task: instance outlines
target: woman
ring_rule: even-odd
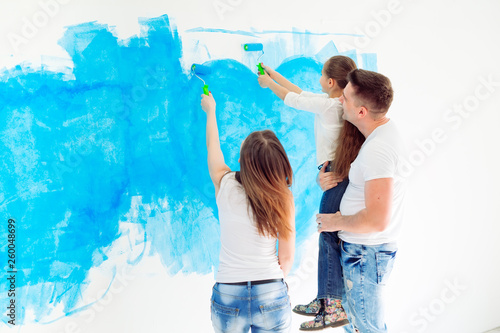
[[[291,325],[291,307],[286,285],[284,279],[290,270],[293,262],[295,241],[295,217],[293,196],[289,188],[292,183],[292,170],[286,152],[274,133],[268,130],[251,133],[243,142],[240,153],[240,172],[232,172],[226,164],[220,146],[216,117],[216,104],[211,92],[208,96],[202,95],[201,106],[208,116],[206,129],[209,173],[215,187],[221,232],[221,245],[219,266],[211,300],[212,322],[215,332],[289,332]],[[278,242],[278,253],[276,256],[276,242]]]

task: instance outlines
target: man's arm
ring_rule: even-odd
[[[317,214],[318,231],[337,231],[341,230],[349,232],[360,233],[368,233],[384,231],[390,223],[393,194],[393,178],[381,178],[368,181],[365,184],[365,208],[354,215],[342,216],[339,211],[335,214]]]

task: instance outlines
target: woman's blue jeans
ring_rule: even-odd
[[[318,291],[317,298],[331,298],[342,299],[344,288],[342,276],[342,269],[340,259],[341,254],[340,252],[338,232],[321,232],[319,238],[318,273]],[[335,213],[339,210],[342,197],[350,181],[346,178],[345,180],[337,184],[337,186],[324,192],[321,201],[319,213]]]
[[[250,331],[254,333],[277,332],[290,332],[292,319],[291,316],[291,305],[285,282],[284,281],[255,285],[235,285],[219,283],[215,283],[213,290],[211,301],[211,316],[213,328],[216,333],[228,332],[235,333],[245,333]]]

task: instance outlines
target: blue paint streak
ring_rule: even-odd
[[[109,283],[107,288],[101,296],[96,300],[67,312],[64,316],[61,316],[53,320],[46,322],[41,322],[41,324],[50,324],[66,317],[70,316],[74,314],[88,309],[92,307],[100,301],[104,299],[104,298],[110,291],[110,289],[116,277],[116,268],[113,269],[113,274],[110,282]]]
[[[373,71],[377,71],[378,70],[377,65],[377,54],[375,53],[363,53],[365,54],[361,54],[363,63],[363,68],[369,70]]]
[[[129,263],[135,265],[146,255],[158,254],[169,275],[180,272],[208,274],[218,265],[219,231],[214,191],[206,166],[205,117],[199,106],[202,82],[190,74],[184,74],[181,66],[182,46],[177,32],[166,16],[141,21],[144,33],[127,41],[126,45],[115,37],[108,26],[93,22],[69,27],[59,44],[70,54],[74,63],[74,80],[69,80],[67,71],[56,73],[45,69],[37,71],[24,64],[0,74],[0,211],[4,220],[14,216],[18,227],[16,233],[18,303],[23,305],[17,314],[17,324],[23,324],[26,308],[34,311],[36,321],[47,322],[56,306],[62,305],[66,316],[86,308],[80,295],[86,291],[88,271],[108,259],[110,247],[117,238],[129,236],[119,232],[119,223],[126,220],[134,197],[142,197],[137,216],[127,221],[135,223],[145,236],[129,245],[143,251],[129,255]],[[222,149],[229,167],[237,171],[240,143],[252,131],[268,128],[276,132],[289,155],[295,175],[293,190],[296,199],[297,243],[299,247],[314,231],[314,225],[308,222],[317,211],[321,193],[315,182],[316,172],[312,114],[287,108],[271,91],[259,87],[253,70],[234,60],[228,59],[204,63],[211,71],[204,77],[217,101]],[[276,70],[305,90],[318,92],[322,62],[299,56],[285,60]],[[369,55],[364,58],[373,67],[377,55]],[[0,304],[7,304],[7,293],[0,293]],[[0,237],[6,239],[7,231],[3,222]],[[1,279],[0,290],[7,290],[7,281]],[[145,254],[146,242],[150,242],[150,252]],[[1,256],[6,257],[4,246]]]
[[[339,52],[336,46],[333,41],[330,41],[316,54],[315,59],[323,63],[331,57],[338,54]]]
[[[314,36],[345,36],[360,37],[364,37],[364,35],[357,34],[343,33],[316,32],[295,30],[294,28],[292,31],[286,30],[265,30],[259,31],[252,29],[251,31],[237,30],[220,29],[212,28],[205,28],[199,27],[186,30],[186,32],[211,32],[218,33],[233,34],[237,35],[257,37],[258,35],[275,34],[311,35]]]

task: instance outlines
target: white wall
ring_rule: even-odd
[[[497,136],[500,98],[500,46],[498,42],[500,2],[484,0],[473,1],[433,1],[425,0],[403,1],[250,1],[246,0],[172,1],[154,1],[66,0],[46,25],[16,51],[8,40],[8,32],[21,32],[24,18],[31,21],[40,9],[40,1],[4,1],[0,4],[0,67],[11,67],[23,61],[40,63],[42,55],[69,58],[57,43],[67,25],[94,20],[116,26],[119,37],[126,38],[138,32],[137,18],[167,14],[177,26],[185,47],[185,63],[190,64],[195,56],[190,49],[196,38],[209,47],[212,58],[233,58],[241,61],[239,53],[227,53],[215,33],[192,34],[184,31],[197,27],[237,30],[303,30],[368,35],[362,39],[351,37],[333,37],[339,49],[353,46],[364,52],[375,52],[378,56],[378,70],[392,80],[396,93],[391,113],[404,133],[414,159],[405,226],[397,261],[387,294],[388,323],[393,332],[438,332],[479,333],[500,325],[500,284],[500,216],[497,206],[500,201],[500,162]],[[135,267],[120,262],[118,251],[117,258],[111,258],[119,267],[112,289],[105,298],[84,310],[48,324],[32,323],[10,331],[32,332],[211,332],[209,301],[213,276],[168,276],[157,257],[146,257]],[[313,235],[310,242],[297,250],[305,252],[302,266],[290,278],[295,286],[291,291],[292,303],[307,302],[315,293],[315,268],[317,235]],[[98,299],[111,280],[111,274],[105,266],[91,272],[87,299]],[[294,315],[294,323],[297,328],[303,318]],[[320,47],[325,40],[319,37],[315,43]],[[217,5],[226,10],[217,12]]]

